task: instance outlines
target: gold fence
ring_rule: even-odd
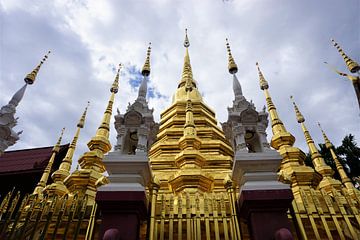
[[[213,239],[218,240],[223,239],[227,240],[234,239],[240,239],[239,225],[235,210],[232,205],[231,201],[226,193],[216,193],[212,194],[195,195],[185,194],[180,194],[176,196],[172,194],[158,194],[156,200],[156,210],[154,216],[150,216],[154,219],[154,231],[150,233],[150,239],[158,239],[162,240],[166,239],[173,240],[178,239],[199,240],[204,239],[208,240]]]
[[[77,194],[73,196],[66,195],[63,197],[40,197],[36,195],[26,195],[22,198],[19,192],[9,192],[2,201],[0,207],[0,239],[87,239],[92,239],[96,230],[95,217],[97,205],[87,206],[87,197],[78,198]]]
[[[328,240],[337,239],[360,239],[360,226],[359,201],[354,200],[354,196],[350,196],[345,190],[341,193],[334,190],[331,196],[322,191],[311,189],[308,191],[301,190],[301,194],[302,202],[293,201],[291,211],[292,219],[297,230],[299,237],[304,240],[311,239],[330,239]]]

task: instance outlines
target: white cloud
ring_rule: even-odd
[[[300,128],[295,119],[289,96],[294,95],[306,119],[310,132],[317,141],[323,141],[315,122],[320,121],[336,146],[347,133],[354,133],[360,142],[359,111],[351,84],[342,80],[324,66],[323,61],[328,61],[344,70],[344,63],[328,39],[334,36],[354,59],[360,56],[359,31],[352,25],[358,16],[359,2],[355,0],[346,2],[332,1],[211,1],[66,1],[60,0],[53,2],[35,1],[31,4],[24,0],[2,0],[1,4],[0,71],[1,105],[6,104],[16,90],[21,87],[23,77],[40,59],[42,54],[50,48],[53,52],[39,74],[37,82],[29,87],[18,109],[19,123],[18,129],[25,129],[20,142],[10,149],[54,144],[61,128],[65,126],[69,129],[66,139],[70,142],[76,124],[88,100],[91,102],[86,125],[79,140],[79,152],[85,151],[85,144],[95,132],[105,108],[109,95],[109,89],[115,75],[112,68],[122,61],[126,66],[135,65],[141,69],[144,60],[148,43],[152,41],[151,72],[149,86],[168,98],[149,99],[149,105],[155,109],[154,116],[158,121],[161,112],[169,106],[181,75],[184,52],[182,45],[185,28],[189,28],[190,56],[194,74],[205,101],[216,113],[219,121],[224,122],[227,118],[227,107],[231,105],[233,97],[231,76],[227,72],[227,61],[225,38],[229,37],[233,53],[239,68],[238,76],[247,100],[252,99],[260,111],[265,103],[263,94],[259,88],[255,62],[258,61],[270,85],[270,90],[281,117],[287,127],[297,138],[297,144],[307,152]],[[123,72],[114,108],[124,112],[128,103],[135,100],[137,93],[130,87],[128,73]],[[116,140],[115,128],[111,128],[111,138],[113,145]]]

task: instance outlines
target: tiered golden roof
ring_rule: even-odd
[[[242,193],[235,193],[243,186],[236,186],[232,172],[234,153],[222,130],[218,127],[214,112],[204,103],[193,76],[188,49],[190,44],[186,30],[184,45],[185,53],[182,76],[170,107],[161,114],[160,126],[157,136],[157,140],[151,147],[148,154],[152,172],[152,184],[145,186],[151,203],[149,221],[144,222],[142,226],[148,229],[147,236],[150,240],[168,238],[185,239],[250,239],[248,230],[249,225],[237,211],[237,202]],[[65,158],[53,176],[55,183],[43,189],[48,179],[55,155],[59,150],[61,136],[52,151],[51,159],[32,195],[19,202],[20,194],[9,193],[0,206],[2,234],[10,239],[61,237],[65,239],[70,236],[74,239],[91,239],[101,221],[97,220],[95,197],[98,187],[109,182],[103,174],[106,170],[103,161],[104,156],[112,148],[109,140],[110,122],[115,94],[117,93],[120,71],[120,65],[111,88],[111,95],[101,123],[92,139],[88,143],[89,151],[80,156],[78,168],[71,174],[69,173],[73,155],[80,129],[84,124],[87,106],[78,124],[76,133]],[[333,172],[321,156],[311,136],[304,123],[305,119],[297,105],[293,102],[297,119],[301,126],[308,144],[315,169],[304,165],[305,154],[298,148],[294,146],[295,138],[286,128],[280,118],[269,92],[269,85],[256,62],[260,83],[260,87],[264,92],[273,134],[270,145],[282,155],[282,160],[278,174],[280,181],[290,184],[294,197],[290,210],[289,219],[297,229],[290,231],[300,239],[357,239],[360,234],[360,217],[359,213],[360,195],[352,184],[334,151],[333,146],[322,129],[326,147],[329,148],[344,186],[332,177]],[[150,45],[142,72],[145,84],[150,72]],[[227,41],[229,59],[228,70],[235,77],[237,68]],[[248,156],[266,156],[266,151],[260,154],[239,152],[237,157]],[[353,69],[353,62],[344,54],[344,59],[351,65],[348,69]],[[58,194],[47,194],[46,189],[53,190]],[[34,80],[41,63],[33,75]],[[126,156],[119,154],[119,159]],[[146,92],[146,84],[142,88]]]
[[[174,96],[172,105],[161,114],[160,126],[157,136],[157,140],[152,146],[149,152],[150,163],[155,175],[159,180],[161,184],[161,190],[166,191],[180,191],[184,189],[196,189],[197,187],[204,192],[220,188],[224,190],[223,178],[231,172],[233,153],[231,146],[225,138],[223,131],[218,127],[215,114],[203,101],[193,77],[188,48],[190,44],[186,31],[184,45],[185,49],[185,53],[182,77]]]

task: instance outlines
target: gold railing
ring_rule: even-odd
[[[172,194],[158,194],[156,200],[156,208],[154,216],[150,216],[155,219],[154,224],[154,231],[150,233],[150,239],[157,239],[162,240],[167,239],[172,240],[189,239],[187,240],[213,239],[218,240],[223,239],[227,240],[240,239],[240,234],[239,227],[236,216],[233,215],[232,206],[227,193],[204,194],[180,194],[176,196]]]
[[[96,211],[96,204],[92,206],[88,206],[86,197],[78,198],[77,195],[71,196],[66,195],[60,198],[56,197],[49,197],[45,196],[41,198],[35,195],[25,195],[23,198],[19,193],[9,192],[0,204],[0,239],[89,239],[93,239],[96,231],[95,217]]]
[[[292,218],[297,229],[298,234],[301,239],[330,239],[360,239],[360,223],[359,206],[358,201],[354,201],[345,191],[341,193],[334,190],[331,196],[319,190],[310,189],[310,191],[301,191],[301,194],[303,202],[299,202],[293,201],[291,210]]]

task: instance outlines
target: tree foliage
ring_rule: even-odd
[[[337,148],[337,153],[341,159],[345,162],[349,169],[346,169],[349,177],[354,181],[354,177],[355,178],[360,176],[360,149],[357,145],[357,144],[353,135],[350,134],[346,136],[345,137],[342,142],[342,145]]]
[[[337,147],[334,147],[335,152],[340,162],[343,166],[348,175],[355,185],[360,184],[356,180],[360,175],[360,149],[356,144],[355,137],[351,134],[345,136],[343,140],[341,145]],[[319,151],[322,156],[327,164],[334,170],[334,178],[340,180],[341,180],[339,175],[337,171],[335,163],[331,155],[330,150],[326,148],[325,144],[319,144]],[[312,161],[310,153],[308,153],[304,162],[308,166],[314,167]]]

